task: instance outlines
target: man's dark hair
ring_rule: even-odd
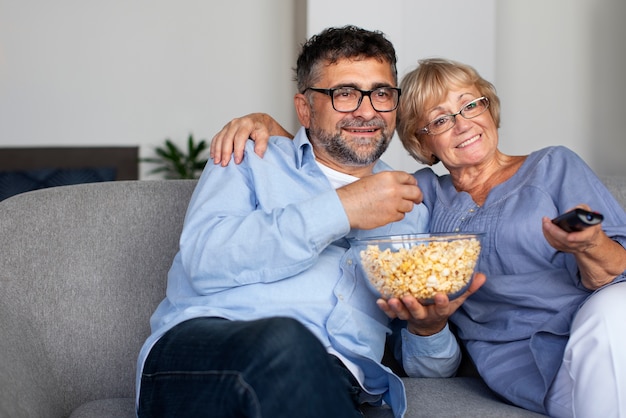
[[[319,78],[322,65],[333,64],[342,59],[355,59],[374,58],[382,62],[388,62],[391,66],[394,78],[397,83],[397,59],[394,47],[381,31],[370,31],[350,25],[338,28],[329,28],[312,37],[306,42],[302,46],[295,71],[298,91],[303,92],[307,87],[312,87]]]

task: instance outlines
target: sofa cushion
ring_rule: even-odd
[[[407,391],[408,407],[407,418],[422,416],[426,417],[499,418],[504,417],[511,418],[538,417],[542,416],[502,402],[480,379],[468,377],[447,379],[409,378],[403,379]],[[86,403],[78,408],[71,414],[69,418],[135,418],[134,398],[116,398],[99,400]],[[388,407],[373,407],[364,409],[364,417],[369,418],[392,418],[393,414]]]
[[[468,377],[456,377],[454,378],[404,378],[410,413],[407,417],[473,417],[492,418],[539,417],[543,416],[506,403],[494,394],[483,382],[480,378]]]
[[[135,410],[135,398],[114,398],[112,399],[107,399],[92,401],[82,405],[74,411],[72,413],[69,418],[132,418],[136,417]]]

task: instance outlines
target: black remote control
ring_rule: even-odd
[[[573,232],[582,230],[590,226],[598,224],[602,222],[604,218],[603,215],[597,212],[592,212],[577,208],[560,215],[552,220],[552,222],[568,232]]]

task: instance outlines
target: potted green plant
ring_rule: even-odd
[[[207,158],[203,158],[203,153],[208,149],[208,145],[205,140],[201,140],[196,144],[192,134],[190,134],[187,143],[187,152],[182,150],[173,142],[169,138],[165,140],[164,146],[155,148],[156,157],[144,158],[139,161],[144,162],[158,164],[158,166],[151,170],[150,174],[162,173],[166,179],[196,179],[199,177],[207,163]]]

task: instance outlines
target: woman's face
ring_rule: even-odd
[[[478,165],[486,161],[494,155],[498,144],[498,135],[496,126],[489,111],[485,112],[471,119],[465,119],[462,115],[457,115],[455,125],[449,130],[437,135],[426,135],[424,144],[429,151],[441,160],[448,170]],[[445,100],[426,111],[427,118],[426,123],[442,116],[456,113],[469,102],[480,97],[480,93],[474,86],[454,88],[449,91]]]

